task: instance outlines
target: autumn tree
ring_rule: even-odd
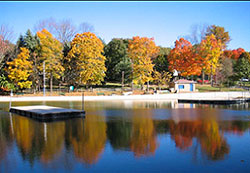
[[[230,39],[229,32],[225,31],[225,28],[220,26],[212,25],[207,28],[206,36],[209,36],[214,35],[217,41],[220,41],[223,49],[224,49],[228,46],[227,45],[230,41]]]
[[[11,62],[7,62],[8,66],[8,68],[6,68],[7,73],[8,71],[8,76],[9,78],[15,85],[20,87],[21,89],[26,88],[30,88],[32,84],[32,82],[28,80],[29,77],[31,73],[32,66],[30,61],[28,61],[29,55],[29,50],[25,48],[20,48],[20,52],[17,57],[16,59],[15,59]]]
[[[126,83],[130,81],[131,71],[132,71],[131,64],[130,60],[127,55],[127,44],[124,43],[124,39],[112,39],[104,48],[104,55],[106,58],[105,65],[107,69],[106,74],[106,80],[108,81],[112,81],[121,82],[122,72],[123,70],[124,72],[125,83]]]
[[[62,76],[64,69],[62,65],[63,56],[62,51],[63,48],[61,43],[56,39],[53,37],[51,33],[49,33],[46,29],[42,29],[44,30],[37,32],[37,36],[39,37],[40,41],[41,48],[40,53],[40,60],[45,63],[45,70],[48,78],[50,78],[50,92],[52,93],[53,82],[53,78],[58,79]],[[39,67],[40,72],[42,72],[43,68],[43,64],[41,63]]]
[[[242,48],[238,48],[238,49],[229,50],[225,50],[223,53],[224,56],[232,59],[237,60],[240,56],[241,54],[245,52],[246,51]]]
[[[71,49],[69,53],[68,54],[67,58],[69,62],[74,61],[75,65],[76,64],[76,69],[79,75],[78,76],[76,80],[80,83],[88,86],[91,85],[102,84],[100,83],[104,80],[106,68],[105,65],[105,60],[106,58],[102,55],[104,46],[101,40],[97,38],[95,34],[88,32],[80,34],[76,35],[71,44]],[[75,67],[70,67],[70,66],[67,68],[75,68]]]
[[[158,85],[159,89],[160,90],[161,90],[161,86],[168,85],[168,83],[169,83],[172,76],[169,72],[164,71],[160,73],[161,72],[156,71],[152,72],[155,74],[153,75],[154,83],[156,83]]]
[[[207,36],[206,39],[202,40],[202,41],[199,48],[201,59],[202,57],[202,61],[200,64],[203,72],[202,79],[204,79],[204,73],[212,75],[211,76],[211,85],[213,85],[213,76],[215,73],[219,63],[219,57],[221,56],[222,52],[222,45],[221,41],[216,39],[216,38],[213,34]]]
[[[175,48],[172,49],[168,58],[169,64],[169,70],[172,71],[175,69],[175,70],[179,71],[181,76],[199,75],[201,72],[200,62],[201,60],[199,55],[195,52],[191,43],[183,38],[180,39],[175,41]]]
[[[40,64],[39,54],[40,48],[40,43],[39,39],[37,35],[33,35],[29,29],[28,29],[25,35],[20,35],[19,40],[18,38],[17,45],[18,49],[21,49],[19,48],[24,47],[28,49],[30,53],[29,59],[32,63],[32,71],[31,76],[32,84],[34,92],[38,90],[39,89],[41,84],[39,74],[39,68],[38,68]]]
[[[153,38],[142,37],[136,36],[130,41],[129,40],[128,51],[128,55],[131,59],[132,63],[132,75],[133,83],[142,85],[143,86],[145,82],[149,83],[153,78],[152,79],[153,66],[152,59],[157,56],[157,55],[159,51],[159,47],[155,45]]]

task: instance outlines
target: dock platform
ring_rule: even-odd
[[[246,99],[178,99],[178,103],[190,103],[205,104],[218,104],[222,105],[237,104],[247,102],[249,101]]]
[[[86,112],[82,110],[68,109],[58,107],[54,107],[42,105],[39,105],[35,106],[27,106],[11,107],[9,111],[20,115],[25,116],[36,119],[42,121],[47,121],[60,120],[64,119],[80,117],[84,117],[85,113]]]

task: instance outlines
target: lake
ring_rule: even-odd
[[[179,104],[175,102],[154,101],[150,102],[128,101],[97,101],[99,102],[87,101],[84,106],[86,113],[86,117],[46,123],[41,122],[25,117],[6,112],[8,108],[8,103],[1,103],[0,110],[0,172],[16,172],[22,170],[22,172],[98,172],[102,171],[109,172],[210,172],[250,172],[250,108],[249,104],[244,104],[227,106],[184,104]],[[81,109],[81,102],[70,102],[15,102],[11,104],[14,106],[37,105],[45,104],[46,105],[77,109]]]

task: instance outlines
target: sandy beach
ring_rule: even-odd
[[[168,101],[180,99],[231,99],[239,97],[243,97],[245,98],[250,97],[250,93],[248,92],[205,92],[201,93],[178,93],[174,94],[172,93],[166,94],[144,95],[131,95],[123,96],[119,95],[107,96],[84,96],[84,100],[87,101],[97,101],[126,100],[134,100],[145,101],[160,100],[164,100]],[[46,97],[40,96],[33,96],[35,97],[29,96],[30,97],[24,96],[14,96],[10,98],[9,96],[1,96],[0,98],[0,102],[6,102],[13,101],[82,101],[82,96],[44,96]]]

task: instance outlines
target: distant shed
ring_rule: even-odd
[[[195,91],[195,86],[196,82],[194,81],[183,79],[181,79],[170,83],[170,88],[173,88],[174,91],[181,92],[191,92]]]

